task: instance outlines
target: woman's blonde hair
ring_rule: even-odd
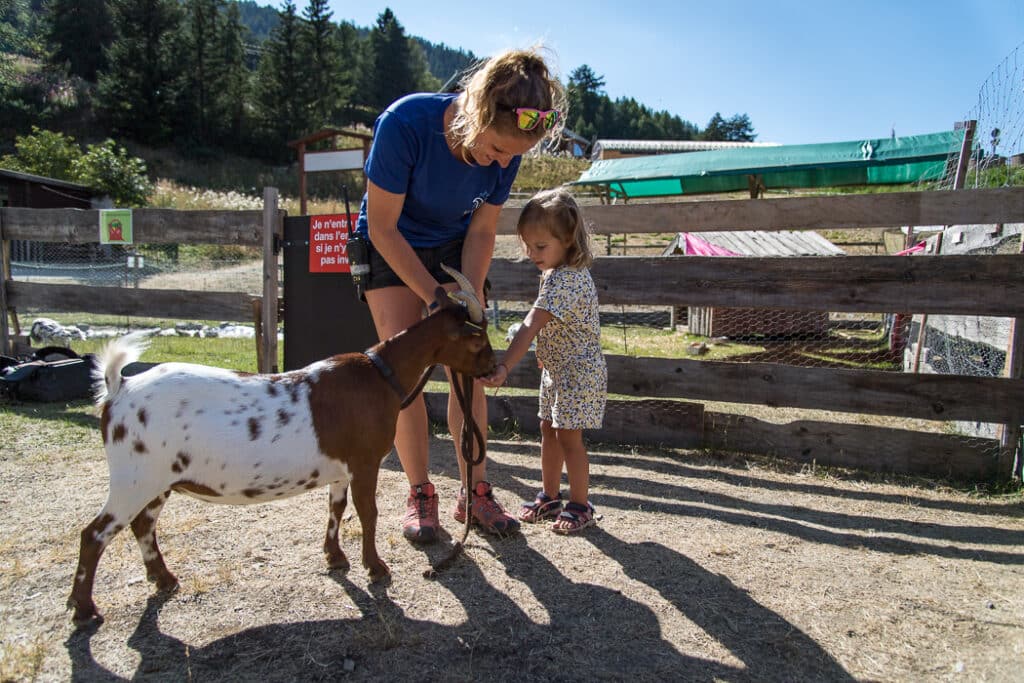
[[[529,226],[543,227],[567,247],[566,258],[566,265],[575,268],[589,267],[593,261],[588,230],[577,202],[569,192],[561,187],[536,193],[521,210],[517,225],[517,233],[522,240],[524,230]]]
[[[566,115],[566,99],[564,89],[557,77],[549,69],[538,48],[508,50],[479,63],[461,82],[461,90],[455,115],[451,125],[451,133],[457,143],[470,148],[481,132],[488,127],[494,127],[500,134],[520,136],[535,144],[545,137],[557,138],[563,128]],[[544,110],[556,109],[561,113],[556,124],[548,131],[541,124],[529,131],[520,130],[516,122],[517,117],[513,110],[517,107],[526,107]]]

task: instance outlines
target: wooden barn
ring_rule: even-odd
[[[10,207],[40,209],[75,208],[80,209],[106,208],[111,204],[106,197],[100,197],[93,188],[76,183],[0,168],[0,207]],[[9,258],[15,261],[34,261],[42,258],[41,245],[27,240],[15,240],[11,242]],[[85,250],[94,249],[80,244],[70,244],[59,248],[76,255]]]
[[[688,255],[728,257],[733,256],[759,257],[840,256],[846,255],[841,249],[813,231],[723,231],[725,232],[678,233],[662,254],[666,256]],[[828,331],[828,312],[690,306],[685,309],[685,321],[690,333],[711,337],[796,336],[809,337],[823,337]],[[683,311],[681,306],[673,311],[674,323],[683,323]]]
[[[65,181],[0,168],[0,207],[53,208],[94,208],[93,199],[96,192],[87,186]]]

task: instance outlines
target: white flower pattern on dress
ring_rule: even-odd
[[[536,354],[543,367],[541,378],[538,418],[551,421],[553,427],[561,429],[594,429],[602,427],[607,395],[607,368],[600,346],[600,325],[597,292],[589,270],[560,266],[543,275],[535,307],[548,311],[554,318],[538,333]]]

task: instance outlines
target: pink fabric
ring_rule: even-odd
[[[742,255],[725,248],[717,246],[691,233],[682,233],[684,239],[686,255],[717,256],[740,256]]]
[[[913,246],[898,252],[894,255],[908,255],[916,253],[925,250],[926,246],[926,241],[921,241]]]

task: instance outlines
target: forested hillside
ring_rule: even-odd
[[[0,153],[11,153],[16,136],[29,134],[33,127],[69,134],[86,143],[110,138],[155,148],[172,148],[192,159],[239,153],[271,164],[291,160],[293,153],[285,143],[325,126],[370,125],[383,107],[406,92],[438,90],[448,79],[483,56],[407,34],[397,15],[386,9],[371,27],[360,27],[335,19],[325,0],[308,0],[304,6],[285,0],[277,7],[224,0],[0,0]],[[571,71],[566,82],[570,105],[567,126],[583,137],[752,140],[756,135],[746,114],[726,119],[717,114],[703,130],[673,112],[657,112],[631,98],[610,99],[604,91],[605,79],[584,63]]]

